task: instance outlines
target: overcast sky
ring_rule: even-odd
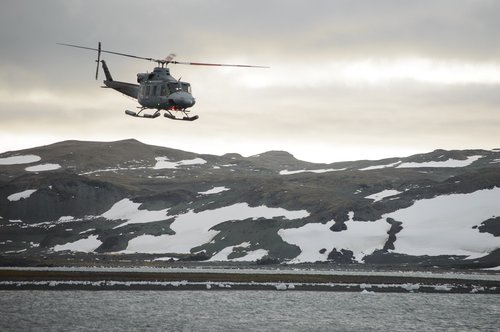
[[[247,156],[270,150],[285,150],[304,160],[327,162],[402,156],[439,149],[500,148],[500,0],[377,0],[273,1],[205,0],[153,1],[0,0],[0,152],[47,144],[68,139],[108,141],[131,138],[147,143],[203,153],[219,154],[237,152]],[[101,40],[104,49],[160,59],[174,51],[179,61],[238,63],[271,66],[265,69],[170,66],[173,76],[191,83],[197,102],[191,112],[201,117],[195,122],[171,121],[162,117],[154,120],[133,118],[125,115],[124,109],[135,110],[137,102],[112,90],[100,88],[102,81],[94,81],[96,52],[57,46],[57,42],[96,47]],[[137,73],[151,71],[154,63],[104,54],[114,79],[135,83]]]

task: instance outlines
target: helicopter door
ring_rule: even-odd
[[[151,87],[150,85],[146,85],[144,86],[143,87],[143,98],[149,98],[150,94]]]
[[[162,85],[161,84],[161,89],[160,96],[166,96],[168,95],[167,88],[166,84]]]

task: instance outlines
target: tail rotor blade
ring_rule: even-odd
[[[98,50],[98,56],[96,61],[97,63],[96,71],[96,75],[95,76],[96,80],[98,79],[98,75],[100,62],[101,48],[101,42],[98,43],[98,47],[97,52]]]

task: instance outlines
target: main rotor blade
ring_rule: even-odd
[[[235,67],[258,68],[270,68],[267,66],[244,65],[240,64],[223,64],[209,63],[193,62],[189,62],[171,61],[175,55],[171,54],[167,58],[162,60],[158,59],[143,57],[122,53],[93,48],[76,45],[70,44],[60,43],[56,43],[59,45],[77,48],[91,50],[111,54],[133,58],[138,59],[156,62],[163,65],[171,63],[174,64],[192,65],[199,66],[216,66]]]
[[[134,58],[139,59],[161,63],[163,63],[166,61],[150,58],[142,57],[128,54],[110,51],[104,50],[101,49],[100,52],[105,53],[117,55]],[[56,43],[59,45],[84,49],[90,50],[99,51],[99,49],[87,47],[76,45],[61,43]]]
[[[222,64],[210,63],[190,62],[170,61],[170,63],[175,64],[191,65],[200,66],[217,66],[236,67],[256,68],[269,68],[271,67],[265,66],[248,65],[236,64]]]

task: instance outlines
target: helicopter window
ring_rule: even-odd
[[[161,88],[161,90],[160,95],[163,96],[167,95],[167,89],[166,85],[162,85]]]
[[[145,96],[149,96],[150,94],[150,90],[151,86],[147,85],[149,86],[146,86]]]
[[[169,89],[171,92],[172,93],[176,92],[181,90],[181,88],[178,83],[169,83],[168,85]]]
[[[154,97],[157,93],[157,86],[155,86],[157,85],[153,86],[152,93],[152,94]]]
[[[191,89],[190,84],[186,83],[182,83],[182,90],[187,92],[190,93],[191,93]]]

